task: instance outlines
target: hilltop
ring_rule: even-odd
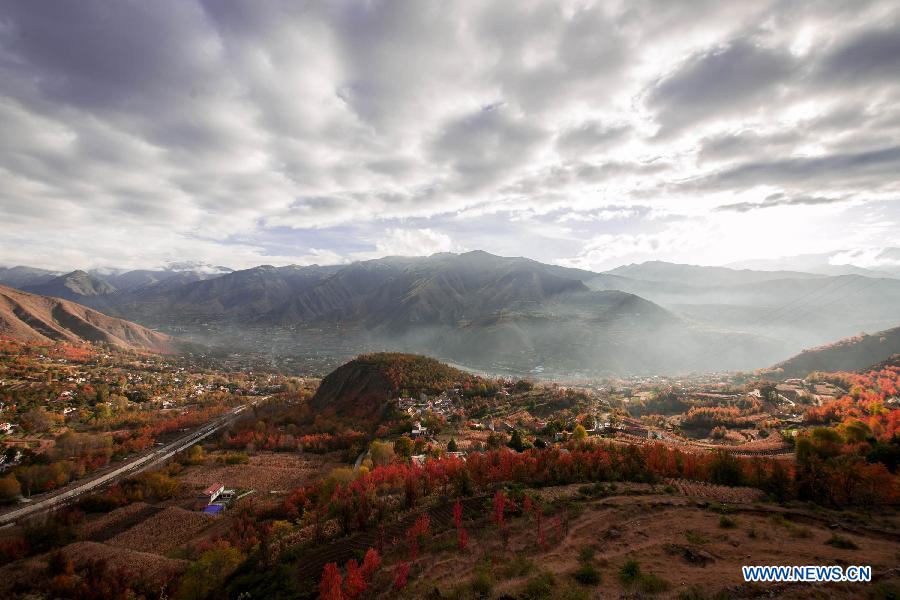
[[[108,316],[94,310],[64,299],[48,297],[20,291],[0,285],[0,335],[23,341],[86,341],[107,343],[122,349],[168,351],[175,347],[174,339],[131,322]]]
[[[438,393],[452,387],[473,383],[477,377],[431,358],[412,354],[394,353],[373,353],[359,356],[336,369],[323,379],[316,393],[310,401],[310,405],[316,412],[358,422],[371,422],[377,419],[385,408],[388,400],[402,394],[415,396],[421,393]]]

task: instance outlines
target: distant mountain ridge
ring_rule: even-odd
[[[0,335],[23,341],[79,341],[102,342],[124,349],[171,352],[176,346],[175,339],[136,324],[109,316],[67,300],[28,293],[0,285]]]
[[[728,267],[767,270],[787,269],[827,275],[861,275],[873,277],[900,277],[900,248],[889,247],[873,250],[844,250],[822,253],[797,255],[772,259],[755,259],[739,261],[725,265]],[[862,256],[865,267],[853,263],[859,262]]]
[[[206,275],[192,271],[108,273],[100,275],[75,271],[35,287],[41,291],[53,291],[114,316],[187,335],[203,343],[244,344],[273,353],[292,353],[290,335],[315,352],[317,343],[329,339],[322,352],[357,353],[360,348],[411,351],[436,356],[478,369],[497,372],[560,371],[570,375],[670,373],[703,370],[753,370],[785,359],[801,350],[863,331],[885,330],[900,322],[900,279],[854,275],[832,276],[794,271],[761,271],[685,265],[653,261],[601,273],[474,251],[460,254],[442,253],[424,257],[388,257],[342,265],[277,267],[264,265],[244,270]]]
[[[778,279],[801,279],[822,277],[822,275],[786,270],[768,270],[736,269],[724,267],[715,267],[670,263],[662,261],[650,261],[638,264],[622,265],[605,273],[648,281],[671,282],[694,285],[706,286],[747,284]]]
[[[63,274],[60,272],[24,266],[16,266],[10,268],[0,267],[0,285],[6,285],[17,288],[45,283]]]
[[[81,270],[78,270],[59,276],[44,283],[26,286],[23,290],[36,294],[61,298],[76,301],[82,298],[108,295],[116,291],[116,288],[109,283]]]
[[[900,327],[890,329],[872,334],[864,334],[840,340],[832,344],[809,349],[766,370],[770,375],[787,378],[802,378],[814,371],[834,372],[839,371],[858,371],[889,360],[896,355],[900,355]]]

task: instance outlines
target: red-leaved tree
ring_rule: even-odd
[[[336,563],[332,562],[325,565],[321,578],[319,586],[319,591],[321,600],[344,600],[344,595],[342,589],[342,578]]]
[[[347,573],[344,581],[345,597],[350,600],[354,600],[360,596],[368,587],[362,571],[359,567],[355,559],[351,559],[346,566]]]
[[[464,551],[468,544],[468,534],[465,528],[458,528],[458,546],[460,551]]]
[[[406,587],[410,566],[408,562],[402,561],[395,567],[393,587],[397,590],[401,590]]]

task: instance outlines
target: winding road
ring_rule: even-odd
[[[118,479],[136,474],[165,462],[177,453],[206,438],[231,423],[234,418],[248,407],[255,405],[258,399],[249,404],[238,406],[227,413],[161,447],[156,448],[134,458],[112,470],[77,484],[73,487],[64,488],[44,495],[40,499],[27,505],[0,513],[0,526],[6,526],[26,517],[49,511],[67,504],[80,496],[91,492]]]

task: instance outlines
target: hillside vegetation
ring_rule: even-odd
[[[789,378],[793,377],[802,378],[814,371],[857,371],[883,361],[889,360],[894,354],[900,354],[900,326],[873,334],[865,334],[841,340],[832,344],[812,348],[774,366],[768,373],[773,376]]]
[[[376,420],[385,408],[389,399],[403,395],[434,394],[455,386],[471,386],[478,378],[434,359],[413,354],[393,353],[375,353],[362,355],[340,367],[325,377],[310,403],[314,410],[328,416],[335,416],[345,420],[370,422]]]

